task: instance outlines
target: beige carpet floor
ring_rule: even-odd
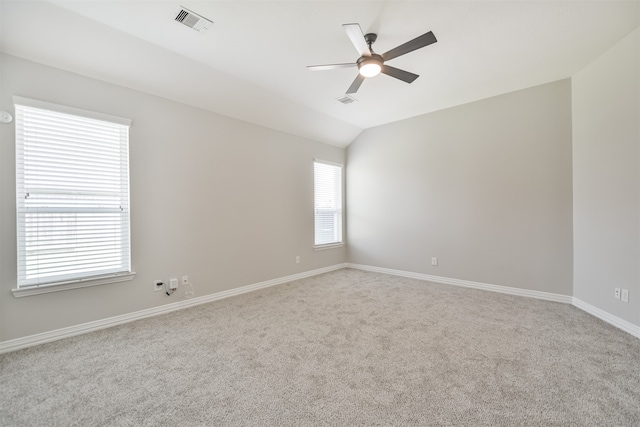
[[[343,270],[19,351],[0,356],[0,426],[422,426],[449,425],[482,426],[584,426],[640,426],[640,340],[568,305],[348,269]]]

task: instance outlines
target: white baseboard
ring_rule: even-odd
[[[640,339],[640,327],[571,296],[482,283],[412,272],[357,264],[344,263],[257,283],[225,291],[184,300],[169,304],[109,318],[6,341],[0,343],[0,354],[9,352],[106,328],[202,304],[301,279],[345,268],[351,268],[433,282],[477,289],[570,304]]]
[[[216,293],[184,300],[152,308],[68,327],[6,341],[0,342],[0,354],[86,333],[138,320],[167,313],[186,308],[218,300],[285,283],[345,268],[346,264],[335,265],[257,283]]]
[[[357,269],[381,273],[427,281],[484,290],[506,294],[528,297],[544,300],[571,304],[573,300],[572,296],[558,294],[503,286],[450,278],[425,274],[364,265],[356,264],[347,264],[347,267]]]
[[[598,308],[587,303],[579,299],[574,297],[572,304],[576,307],[618,328],[640,339],[640,327]]]

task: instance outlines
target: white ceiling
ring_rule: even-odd
[[[347,146],[363,129],[572,76],[640,24],[640,1],[578,0],[548,1],[324,1],[318,0],[260,1],[163,1],[55,0],[45,1],[1,0],[0,49],[7,53],[153,94],[282,131],[339,146]],[[338,101],[356,76],[356,68],[317,72],[306,70],[307,65],[354,62],[359,56],[342,29],[342,23],[359,23],[364,31],[379,34],[373,49],[379,54],[431,30],[439,42],[390,61],[390,65],[421,75],[412,85],[383,75],[366,80],[354,97],[359,101],[345,106]],[[173,14],[181,4],[215,22],[208,30],[199,33],[173,21]]]

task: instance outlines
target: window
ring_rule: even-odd
[[[342,166],[325,162],[314,161],[314,191],[315,213],[315,246],[318,247],[335,245],[342,243]]]
[[[14,96],[16,119],[16,176],[18,267],[18,289],[44,286],[69,284],[97,280],[96,284],[132,279],[130,265],[129,188],[128,145],[130,120],[114,117]]]

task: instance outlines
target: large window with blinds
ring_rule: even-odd
[[[16,173],[18,272],[18,289],[56,285],[112,278],[122,275],[130,275],[129,164],[129,120],[25,98],[14,97],[16,117]]]
[[[318,248],[342,244],[342,198],[342,166],[335,164],[316,160],[314,163],[314,193],[315,215],[315,246]]]

